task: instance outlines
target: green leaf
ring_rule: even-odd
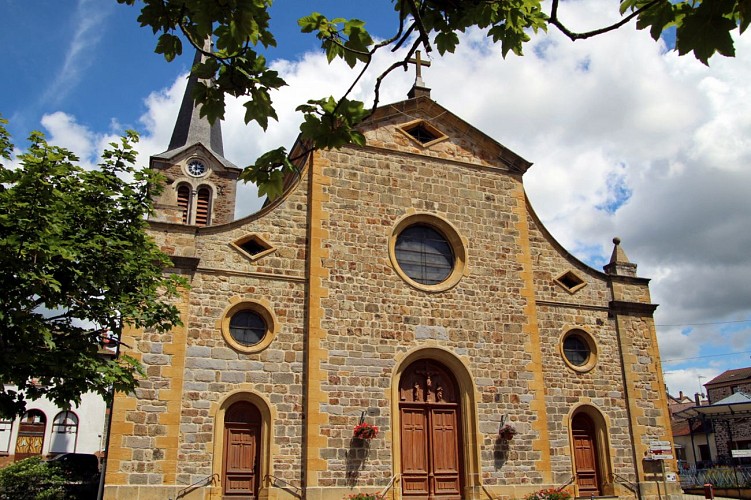
[[[436,35],[435,40],[436,46],[440,54],[443,55],[448,52],[453,54],[456,48],[459,43],[458,35],[454,32],[441,32]]]
[[[171,62],[174,58],[182,53],[182,42],[177,36],[167,33],[160,35],[155,51],[158,54],[162,54],[168,62]]]
[[[713,2],[704,2],[698,7],[687,12],[676,32],[676,48],[681,55],[693,52],[696,58],[707,66],[710,57],[716,52],[729,57],[734,56],[734,43],[730,34],[731,30],[736,29],[736,21],[727,17],[728,2],[717,0]]]

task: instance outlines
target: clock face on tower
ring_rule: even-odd
[[[200,161],[196,160],[192,160],[187,166],[187,170],[190,175],[195,177],[199,177],[205,175],[207,171],[206,166]]]

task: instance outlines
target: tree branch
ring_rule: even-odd
[[[575,33],[568,29],[558,18],[558,8],[559,0],[553,0],[548,23],[556,27],[566,36],[573,41],[580,39],[586,39],[612,31],[616,30],[629,22],[643,12],[663,1],[664,0],[654,0],[633,12],[620,21],[616,23],[606,27],[582,33]]]

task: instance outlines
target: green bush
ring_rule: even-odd
[[[65,480],[57,468],[49,466],[38,457],[31,457],[12,464],[0,470],[0,500],[61,500],[65,498],[64,485]]]
[[[376,494],[356,493],[358,494],[353,494],[346,496],[347,500],[377,500],[378,498]]]

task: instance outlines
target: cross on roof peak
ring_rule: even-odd
[[[415,64],[416,68],[416,75],[415,86],[421,87],[425,87],[421,74],[421,67],[423,66],[427,67],[431,66],[431,62],[428,60],[422,60],[421,55],[421,51],[417,50],[415,53],[415,58],[408,59],[407,63]]]

